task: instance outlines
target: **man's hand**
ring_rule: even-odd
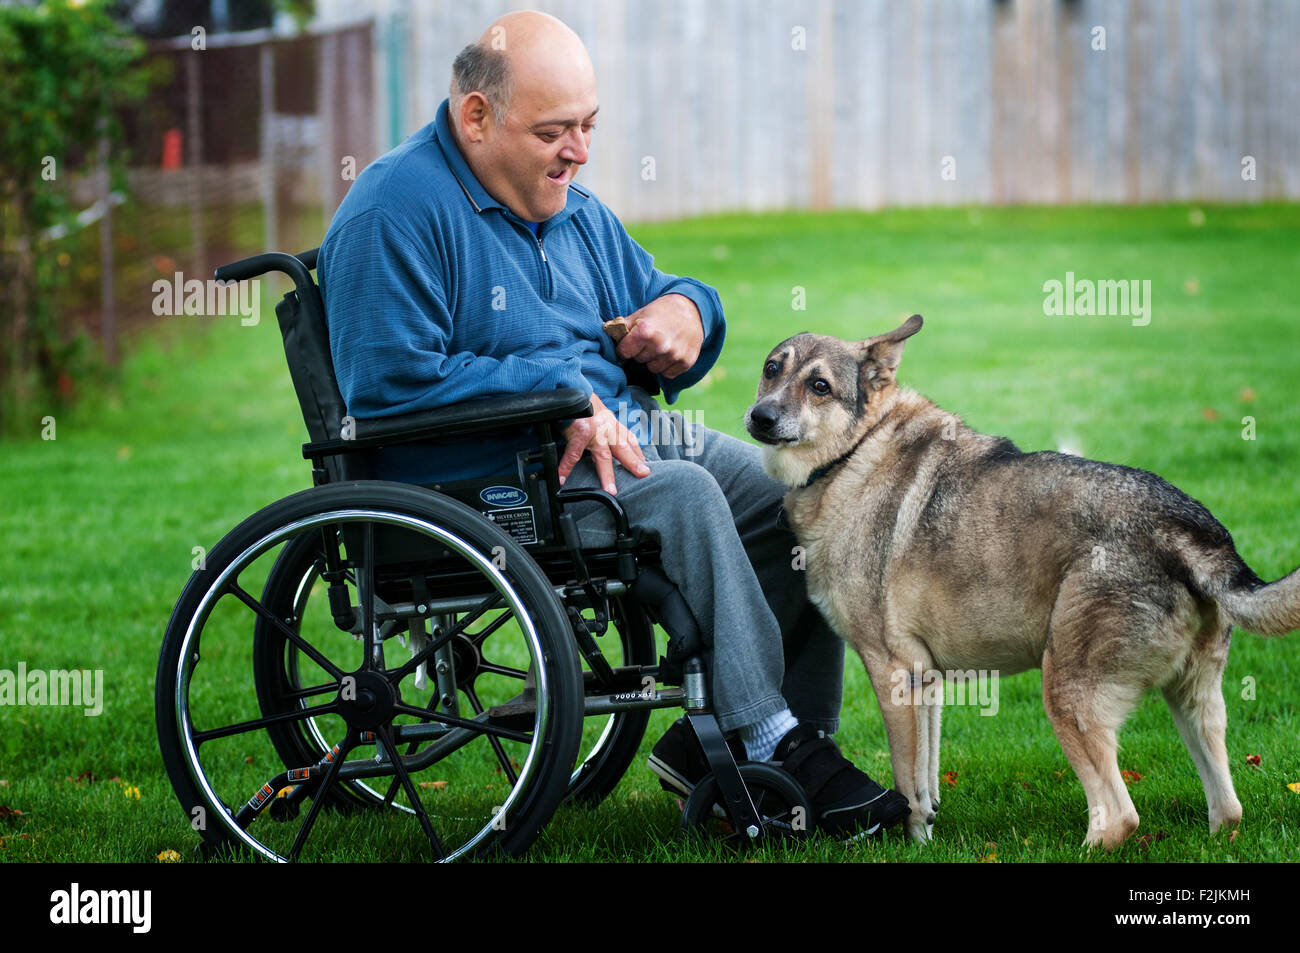
[[[704,339],[704,331],[700,314],[694,302],[684,295],[674,293],[660,297],[626,318],[631,330],[617,346],[617,354],[626,359],[634,359],[646,365],[649,371],[671,379],[689,370],[698,359]]]
[[[561,483],[565,481],[585,451],[590,451],[596,468],[598,478],[606,491],[616,496],[613,462],[615,458],[637,477],[647,477],[650,472],[641,449],[636,439],[605,406],[594,393],[591,398],[593,417],[575,419],[562,433],[568,442],[558,466],[558,472]]]

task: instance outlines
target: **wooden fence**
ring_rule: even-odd
[[[570,24],[585,39],[596,65],[602,111],[584,180],[622,216],[632,219],[664,218],[727,209],[817,208],[966,203],[1156,202],[1181,200],[1244,201],[1300,198],[1300,14],[1295,0],[569,0],[536,3]],[[507,6],[495,0],[321,0],[317,9],[373,10],[401,45],[397,56],[377,45],[376,90],[400,102],[375,103],[382,141],[428,123],[447,90],[451,60]]]

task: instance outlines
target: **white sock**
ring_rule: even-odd
[[[799,724],[788,708],[765,718],[756,724],[741,727],[740,734],[750,761],[770,761],[774,754],[776,746],[784,736]]]

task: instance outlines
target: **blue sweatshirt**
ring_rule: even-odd
[[[633,241],[613,213],[585,188],[571,183],[565,208],[533,230],[488,194],[473,175],[450,134],[446,100],[431,123],[362,171],[337,211],[321,247],[317,272],[328,316],[330,344],[340,390],[351,417],[366,419],[432,409],[479,397],[573,387],[598,396],[616,416],[623,402],[632,421],[637,412],[621,362],[602,322],[630,314],[667,293],[689,296],[700,312],[705,335],[700,357],[691,369],[674,379],[658,378],[667,402],[701,379],[718,359],[726,331],[717,291],[699,282],[655,270],[652,257]],[[493,437],[428,446],[385,449],[379,460],[380,478],[422,483],[514,472],[517,451],[538,446],[528,427]]]

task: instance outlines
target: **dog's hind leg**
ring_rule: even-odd
[[[1231,629],[1230,625],[1203,633],[1178,678],[1161,688],[1184,743],[1195,764],[1206,794],[1210,829],[1213,834],[1225,826],[1236,829],[1243,811],[1233,787],[1226,748],[1226,710],[1221,687]]]
[[[1120,773],[1116,757],[1118,730],[1140,697],[1141,689],[1113,682],[1084,685],[1067,678],[1056,663],[1050,646],[1043,657],[1043,691],[1044,705],[1063,750],[1083,785],[1089,808],[1089,824],[1085,844],[1115,848],[1138,827],[1139,818]]]

